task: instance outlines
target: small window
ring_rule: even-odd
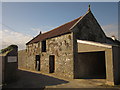
[[[41,44],[42,48],[41,47],[42,51],[42,52],[46,52],[46,40],[44,41],[42,41],[42,46]]]

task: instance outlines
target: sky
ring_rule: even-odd
[[[17,44],[19,47],[19,49],[24,49],[25,47],[25,43],[26,43],[31,39],[37,35],[41,31],[43,33],[61,25],[77,18],[83,15],[87,12],[89,3],[91,6],[91,10],[97,20],[103,29],[107,36],[109,36],[116,35],[114,36],[118,37],[118,3],[116,2],[8,2],[3,2],[2,5],[2,22],[0,21],[1,26],[2,24],[2,30],[0,31],[0,35],[2,35],[2,38],[0,38],[2,40],[3,48],[11,44]]]

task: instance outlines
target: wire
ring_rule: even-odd
[[[16,31],[16,30],[7,25],[2,23],[1,25],[2,25],[10,29],[11,30]]]

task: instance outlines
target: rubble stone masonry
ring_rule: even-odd
[[[60,76],[64,76],[69,78],[73,78],[73,52],[72,37],[72,33],[68,34],[62,35],[61,36],[52,38],[46,40],[46,52],[42,52],[41,47],[41,42],[36,43],[27,45],[26,48],[26,50],[19,51],[19,68],[23,68],[31,70],[35,70],[35,63],[36,65],[35,59],[36,55],[40,55],[40,72],[50,73],[49,72],[49,57],[50,55],[54,55],[55,57],[55,70],[54,74],[56,74]],[[20,58],[22,57],[24,56],[24,58]],[[22,60],[25,59],[27,60]]]

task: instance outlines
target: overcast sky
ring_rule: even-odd
[[[40,31],[45,32],[50,30],[54,28],[79,17],[83,15],[87,12],[89,3],[91,6],[91,10],[97,20],[103,29],[107,36],[116,35],[114,36],[118,37],[118,3],[116,2],[88,2],[90,3],[84,2],[85,3],[81,2],[46,2],[19,2],[15,3],[11,2],[12,3],[4,2],[2,4],[2,22],[0,22],[1,25],[3,25],[3,29],[0,32],[4,38],[0,38],[1,39],[3,40],[3,48],[11,44],[15,44],[19,45],[19,49],[21,49],[25,48],[25,43],[27,42],[38,34]]]

